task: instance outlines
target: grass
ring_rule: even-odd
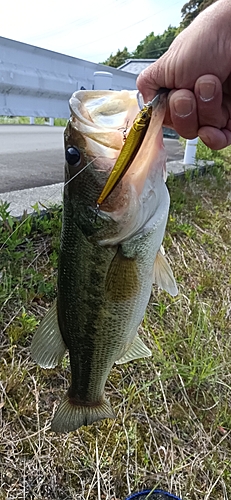
[[[214,154],[215,167],[205,176],[195,175],[182,180],[169,178],[168,183],[171,196],[171,209],[164,245],[179,286],[179,295],[174,298],[154,288],[144,320],[140,328],[141,335],[153,352],[153,357],[113,368],[106,388],[117,417],[115,421],[106,420],[70,434],[57,436],[49,431],[51,418],[60,399],[67,387],[70,376],[68,357],[56,370],[44,370],[36,366],[30,357],[30,345],[33,332],[55,297],[57,261],[61,223],[61,211],[57,208],[51,209],[43,218],[38,214],[22,223],[10,217],[8,204],[1,205],[0,246],[0,294],[1,310],[0,315],[1,357],[0,378],[2,398],[0,404],[1,419],[0,440],[1,485],[0,499],[58,500],[117,500],[125,498],[131,492],[148,487],[161,488],[178,495],[185,500],[228,500],[231,496],[231,279],[230,267],[231,247],[231,173],[227,167],[231,150]]]
[[[14,116],[0,116],[0,124],[30,124],[30,118],[21,116],[20,117]],[[39,117],[35,117],[34,120],[35,125],[40,125],[49,124],[49,121],[47,121],[47,118]],[[55,118],[54,121],[54,125],[56,126],[60,126],[65,127],[67,123],[67,120],[62,118]]]

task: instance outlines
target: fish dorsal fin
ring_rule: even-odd
[[[162,289],[168,292],[172,296],[177,296],[178,292],[177,286],[171,268],[164,255],[164,250],[162,246],[158,252],[154,263],[153,276],[153,282],[159,286]]]
[[[38,328],[33,337],[31,347],[31,354],[33,359],[43,368],[53,368],[60,363],[64,355],[67,348],[63,340],[59,327],[57,315],[57,305],[56,301],[55,301],[41,322]]]
[[[136,359],[144,357],[149,357],[153,354],[152,353],[143,342],[137,334],[134,341],[133,342],[129,347],[125,354],[118,360],[117,359],[116,364],[122,364],[130,361]]]

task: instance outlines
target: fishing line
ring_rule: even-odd
[[[70,179],[64,184],[64,188],[67,185],[73,180],[80,174],[89,166],[96,160],[102,157],[100,156],[99,156],[95,158],[90,162],[86,165],[78,172]],[[53,194],[52,197],[54,196]]]

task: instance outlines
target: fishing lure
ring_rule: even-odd
[[[134,159],[142,143],[148,128],[153,110],[159,102],[160,94],[167,91],[167,89],[160,89],[159,93],[155,96],[153,100],[144,105],[136,117],[134,121],[115,164],[97,201],[97,211],[101,205],[111,193],[123,177]],[[139,93],[138,95],[138,102],[140,105]]]

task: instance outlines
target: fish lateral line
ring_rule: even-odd
[[[101,205],[112,192],[120,181],[121,181],[137,154],[140,148],[146,134],[151,118],[152,112],[159,103],[161,94],[168,92],[168,89],[163,88],[153,99],[143,106],[137,115],[126,138],[126,128],[123,132],[123,139],[124,143],[119,155],[113,168],[101,193],[97,200],[96,205],[98,212]],[[139,97],[137,95],[138,104],[140,105]]]

